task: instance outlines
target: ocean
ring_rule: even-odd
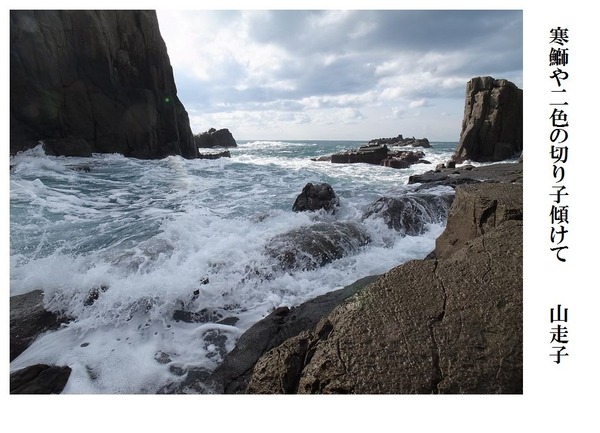
[[[137,160],[114,154],[97,154],[90,158],[46,156],[40,146],[11,157],[10,192],[10,294],[15,295],[42,288],[46,308],[67,315],[72,320],[58,330],[44,334],[11,363],[11,371],[36,363],[71,366],[72,373],[63,393],[84,394],[155,393],[182,380],[187,370],[213,371],[245,330],[277,307],[295,305],[351,283],[364,276],[382,273],[408,260],[424,258],[432,249],[446,222],[430,222],[422,234],[407,236],[389,227],[380,217],[363,218],[365,213],[378,198],[409,195],[415,187],[406,183],[410,175],[424,172],[449,159],[457,143],[438,142],[423,150],[432,165],[416,164],[405,170],[362,164],[334,164],[310,159],[355,148],[365,142],[343,141],[254,141],[239,141],[230,158],[187,160],[177,156],[159,160]],[[308,236],[318,223],[356,223],[368,234],[369,242],[322,266],[287,268],[268,251],[273,239],[294,231]],[[308,182],[330,184],[341,201],[337,213],[291,211],[294,200]],[[451,189],[441,186],[432,193],[447,194]]]

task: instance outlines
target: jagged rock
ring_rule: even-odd
[[[346,222],[322,222],[281,234],[271,239],[266,246],[266,252],[272,257],[277,259],[281,268],[285,270],[304,270],[315,269],[357,251],[368,243],[370,239],[365,229],[356,223]]]
[[[46,331],[57,329],[61,323],[65,323],[67,319],[44,309],[43,302],[43,293],[40,289],[23,294],[10,297],[10,361],[14,360],[20,354],[41,334]]]
[[[155,11],[100,10],[10,10],[10,154],[36,146],[41,141],[45,143],[44,149],[50,154],[88,156],[93,152],[116,153],[139,158],[162,158],[172,154],[194,159],[198,152],[194,144],[187,113],[179,100],[165,44],[161,36]]]
[[[439,223],[446,220],[448,210],[452,202],[454,195],[452,194],[436,195],[432,194],[413,194],[400,197],[382,197],[372,204],[365,213],[363,219],[370,218],[382,218],[389,227],[406,235],[413,236],[421,234],[425,231],[426,224]]]
[[[491,77],[476,77],[467,82],[464,115],[459,143],[455,152],[454,159],[458,161],[468,160],[477,161],[497,161],[511,158],[519,155],[523,148],[523,93],[515,84],[503,79],[498,80]]]
[[[522,393],[522,278],[523,256],[522,221],[511,219],[500,223],[459,247],[450,255],[442,259],[415,260],[396,267],[336,308],[312,330],[301,333],[269,351],[256,363],[247,389],[248,393],[495,393]],[[469,186],[473,195],[479,187],[483,196],[490,192],[487,184]],[[522,195],[521,185],[509,186],[512,194]],[[478,221],[467,217],[461,223],[477,227]],[[457,193],[455,202],[463,197]],[[464,218],[454,214],[449,218]]]
[[[231,133],[228,129],[223,129],[217,130],[211,127],[208,131],[195,135],[194,136],[194,141],[196,146],[200,148],[227,147],[236,147],[237,144]]]
[[[234,349],[226,356],[223,362],[213,372],[207,382],[214,393],[243,393],[247,386],[254,364],[265,353],[288,339],[313,328],[321,319],[327,315],[337,306],[364,287],[378,278],[378,276],[369,276],[341,289],[322,295],[293,308],[283,307],[277,309],[247,330],[240,338]]]
[[[330,185],[326,183],[322,183],[318,184],[308,183],[304,187],[301,193],[297,197],[293,205],[292,209],[294,212],[309,211],[315,211],[321,209],[328,211],[334,212],[335,208],[339,206],[339,199]]]
[[[13,372],[10,376],[10,394],[60,394],[63,390],[67,382],[71,372],[71,368],[67,366],[52,366],[41,364],[36,364]]]

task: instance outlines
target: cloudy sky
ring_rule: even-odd
[[[471,77],[485,75],[509,79],[522,88],[523,24],[521,11],[336,11],[258,11],[158,10],[158,18],[174,70],[178,93],[189,114],[193,133],[200,133],[212,127],[230,129],[236,139],[338,139],[361,140],[399,135],[425,137],[433,141],[458,141],[464,106],[465,84]]]

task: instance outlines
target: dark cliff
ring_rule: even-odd
[[[477,77],[470,80],[467,84],[466,89],[464,114],[459,144],[455,153],[455,159],[460,161],[468,159],[475,161],[499,161],[520,155],[523,148],[523,91],[511,82],[503,79],[495,79],[491,77]]]
[[[107,153],[120,153],[126,156],[141,158],[162,158],[172,154],[194,159],[198,152],[195,147],[187,113],[178,98],[172,70],[164,41],[160,33],[155,11],[78,11],[10,11],[10,146],[11,154],[37,145],[39,141],[45,141],[47,153],[67,155],[84,155],[92,152]]]

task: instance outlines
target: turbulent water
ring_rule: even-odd
[[[11,363],[12,370],[36,363],[70,366],[73,370],[64,393],[153,393],[182,379],[181,373],[191,368],[214,369],[247,328],[277,307],[295,305],[316,296],[341,287],[367,275],[381,273],[410,259],[422,258],[433,249],[435,238],[442,232],[444,222],[429,224],[421,236],[405,236],[388,226],[381,218],[362,218],[366,211],[379,197],[409,194],[412,187],[406,185],[409,175],[426,171],[449,158],[457,143],[432,143],[432,148],[423,150],[432,165],[418,164],[402,170],[363,164],[338,164],[310,161],[316,157],[358,147],[362,142],[305,141],[301,142],[251,141],[231,150],[231,157],[214,160],[186,160],[177,156],[155,161],[130,159],[117,155],[96,155],[91,158],[46,157],[40,147],[11,157],[10,194],[10,264],[11,296],[43,288],[46,307],[73,318],[68,324],[37,339],[32,346]],[[369,243],[318,269],[285,269],[267,252],[271,239],[291,231],[310,233],[310,226],[332,221],[358,223],[368,235]],[[307,182],[328,182],[340,198],[340,208],[333,216],[323,213],[297,213],[290,211],[296,197]],[[195,317],[197,323],[181,320],[181,314]]]

